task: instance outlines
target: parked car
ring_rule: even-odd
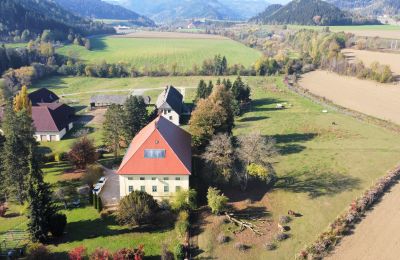
[[[99,194],[102,188],[102,185],[100,184],[96,184],[93,190],[93,193],[97,195]]]
[[[105,178],[107,177],[101,177],[98,182],[98,184],[100,184],[104,185],[107,179]]]

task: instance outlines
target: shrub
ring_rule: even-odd
[[[69,254],[69,260],[83,260],[86,256],[86,248],[82,245],[80,246],[75,248],[70,251],[69,250],[68,256]]]
[[[220,196],[220,192],[218,189],[211,187],[209,187],[207,195],[208,205],[211,209],[212,213],[217,214],[224,210],[228,201],[228,198],[222,194]]]
[[[167,200],[163,199],[159,204],[160,209],[166,210],[170,210],[171,208],[171,206],[169,200]]]
[[[135,253],[133,250],[124,248],[117,251],[113,254],[113,259],[116,260],[121,260],[134,259]]]
[[[274,243],[266,243],[265,245],[265,249],[269,251],[275,250],[277,247],[278,246]]]
[[[155,215],[159,208],[157,203],[152,196],[142,191],[133,191],[127,196],[122,199],[119,204],[119,208],[117,212],[117,220],[123,225],[127,224],[132,226],[152,223],[154,219]]]
[[[96,248],[94,252],[90,255],[90,260],[107,260],[111,259],[111,255],[109,251],[107,249],[101,248]]]
[[[5,204],[0,204],[0,217],[4,217],[5,216],[8,209],[7,205]]]
[[[70,152],[68,153],[68,157],[71,163],[78,169],[85,169],[89,164],[93,164],[97,159],[97,153],[96,153],[93,141],[88,138],[84,136],[73,144],[73,145]]]
[[[175,230],[177,234],[178,237],[183,238],[184,238],[189,228],[189,215],[187,211],[181,211],[179,214],[178,219],[175,225]]]
[[[51,218],[49,223],[49,227],[51,234],[55,237],[59,237],[63,235],[67,222],[67,218],[65,214],[61,214],[57,213],[59,214],[54,214]]]
[[[244,244],[239,242],[234,244],[234,248],[240,251],[244,251],[247,250],[247,246]]]
[[[275,238],[277,241],[281,241],[285,240],[289,237],[288,234],[284,233],[278,233]]]
[[[181,190],[176,192],[171,202],[171,208],[176,211],[181,210],[192,210],[196,208],[196,200],[197,192],[193,189],[189,189],[191,190]]]
[[[30,260],[36,260],[49,259],[51,254],[51,253],[47,247],[42,244],[38,243],[32,243],[34,244],[30,244],[27,249],[27,259]]]
[[[284,215],[283,217],[282,215],[279,219],[279,223],[282,224],[288,224],[291,220],[292,219],[288,216]]]
[[[177,260],[183,260],[185,257],[185,249],[183,245],[181,244],[177,244],[175,248],[175,256]]]
[[[224,235],[225,234],[219,234],[217,238],[217,242],[220,244],[226,243],[229,242],[230,238],[229,237]]]
[[[170,251],[168,249],[167,245],[163,244],[162,249],[161,256],[161,260],[174,260],[174,254]]]

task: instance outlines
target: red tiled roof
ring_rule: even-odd
[[[192,157],[191,150],[191,136],[185,131],[163,117],[160,116],[142,129],[135,137],[132,141],[128,149],[117,173],[123,175],[150,174],[175,175],[182,174],[191,175],[191,161]],[[166,151],[165,158],[153,159],[144,158],[144,149],[165,149]]]

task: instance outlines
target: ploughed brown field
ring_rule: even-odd
[[[123,35],[115,35],[110,37],[121,38],[154,38],[173,39],[229,39],[227,38],[222,36],[209,34],[189,33],[169,32],[161,32],[143,31],[140,31],[136,32]]]
[[[325,71],[315,71],[304,75],[298,83],[304,88],[307,89],[312,93],[325,98],[341,106],[364,113],[368,115],[400,124],[400,84],[382,84],[367,80],[361,80],[354,77],[348,77]]]
[[[373,62],[379,62],[380,64],[389,65],[394,73],[396,75],[400,75],[400,54],[394,53],[390,53],[370,51],[362,50],[349,49],[345,49],[341,51],[343,52],[343,54],[347,57],[350,62],[354,62],[358,60],[362,61],[366,66],[370,66]]]
[[[352,33],[358,36],[372,37],[376,37],[394,39],[400,39],[400,30],[376,30],[367,30],[349,29],[345,29],[347,30],[343,30],[347,33]]]
[[[390,192],[386,194],[382,200],[357,226],[353,235],[345,237],[334,251],[331,256],[327,257],[328,260],[344,260],[348,259],[355,260],[395,260],[399,259],[400,253],[400,236],[398,235],[400,230],[400,206],[399,202],[400,192],[400,185],[396,185]]]

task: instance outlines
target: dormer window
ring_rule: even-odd
[[[164,149],[145,149],[144,152],[144,158],[152,159],[156,159],[165,158],[166,154],[166,150]]]

